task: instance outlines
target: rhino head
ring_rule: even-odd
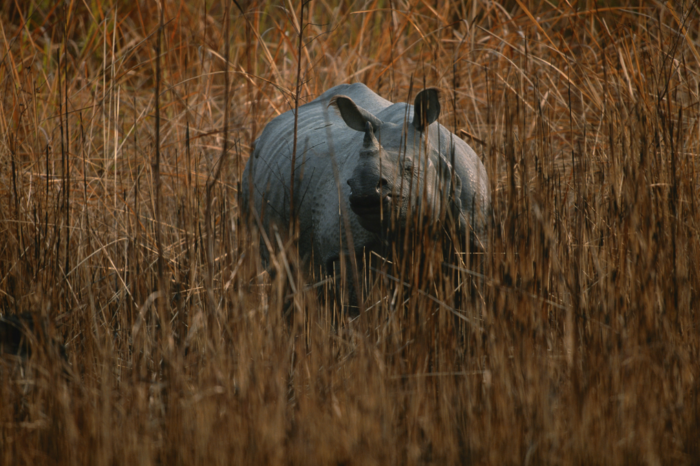
[[[437,120],[440,112],[439,98],[437,89],[424,89],[415,98],[413,119],[411,123],[397,124],[383,121],[359,106],[348,96],[336,96],[331,102],[337,109],[346,125],[353,130],[364,133],[356,158],[351,157],[351,176],[346,180],[351,189],[349,204],[364,229],[379,234],[390,229],[403,229],[412,214],[433,224],[446,217],[454,221],[460,230],[466,227],[465,220],[461,214],[460,195],[463,183],[439,149],[437,141],[431,141],[429,125]],[[433,132],[436,140],[438,132]]]

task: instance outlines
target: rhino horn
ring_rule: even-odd
[[[414,103],[414,117],[412,123],[415,129],[421,132],[432,123],[438,119],[440,112],[439,93],[438,89],[432,88],[427,88],[417,94]]]
[[[375,137],[372,124],[368,120],[365,125],[365,133],[363,141],[363,152],[368,153],[375,153],[379,151],[379,143],[376,137]]]

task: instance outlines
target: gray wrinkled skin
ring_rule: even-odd
[[[341,254],[349,254],[345,223],[349,224],[356,255],[368,250],[379,250],[388,232],[406,225],[407,218],[412,214],[426,222],[455,222],[463,235],[471,234],[477,247],[484,247],[485,218],[490,208],[490,196],[485,168],[475,153],[466,143],[435,121],[440,111],[436,90],[428,89],[418,94],[415,103],[422,102],[419,121],[414,121],[414,106],[403,103],[392,104],[361,84],[336,86],[309,103],[299,108],[297,149],[294,192],[295,211],[299,224],[299,254],[302,259],[312,263],[316,271],[331,273]],[[276,224],[280,233],[287,233],[290,223],[290,186],[294,120],[293,110],[272,119],[255,143],[255,149],[245,168],[241,187],[244,211],[256,210],[267,232]],[[270,258],[262,246],[265,262]],[[347,222],[341,218],[342,212],[347,212]],[[337,168],[335,176],[333,159]]]

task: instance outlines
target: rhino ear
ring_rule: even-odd
[[[414,117],[412,123],[415,129],[421,132],[432,123],[438,119],[440,112],[439,93],[438,89],[432,88],[428,88],[418,93],[415,99],[414,106]]]
[[[371,123],[374,132],[378,131],[383,122],[363,108],[359,106],[349,97],[342,95],[337,95],[330,100],[329,107],[332,106],[336,107],[347,126],[359,132],[366,132],[366,122]]]

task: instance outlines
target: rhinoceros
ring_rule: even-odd
[[[311,102],[298,108],[297,148],[294,172],[294,207],[290,206],[294,125],[294,110],[289,111],[273,119],[255,142],[254,150],[245,167],[241,187],[244,213],[255,210],[264,230],[270,232],[274,224],[281,233],[289,231],[291,208],[298,222],[298,255],[317,270],[331,275],[343,254],[379,251],[414,218],[430,224],[451,223],[463,235],[469,235],[478,248],[484,246],[485,217],[491,206],[486,170],[474,151],[462,140],[436,122],[441,111],[437,89],[425,89],[417,94],[414,105],[391,102],[379,96],[362,83],[333,87]],[[269,260],[269,253],[263,244],[261,248],[264,261]]]

